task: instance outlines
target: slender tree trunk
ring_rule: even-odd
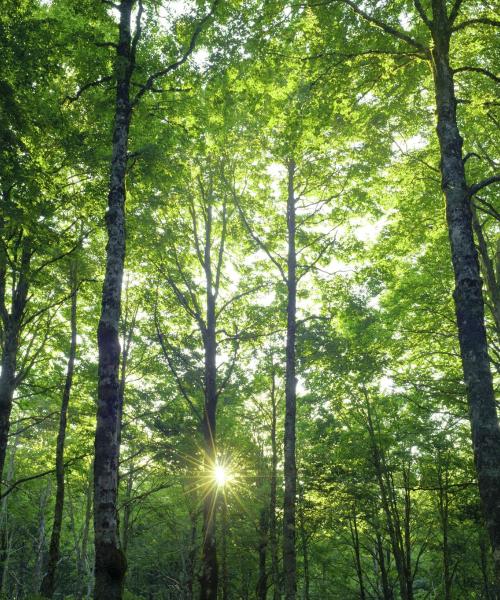
[[[393,597],[392,589],[389,583],[389,578],[386,563],[383,544],[381,535],[379,531],[376,532],[377,560],[379,565],[382,588],[383,596],[384,600],[393,600],[394,596]]]
[[[442,184],[446,199],[446,212],[455,280],[454,297],[464,378],[468,399],[475,464],[482,506],[492,546],[495,566],[496,593],[500,598],[500,432],[489,360],[486,333],[484,323],[484,306],[480,273],[476,249],[474,244],[469,192],[467,187],[462,152],[462,141],[457,124],[456,107],[453,73],[449,60],[449,50],[451,30],[444,0],[432,0],[433,21],[432,32],[434,42],[432,52],[437,114],[437,135],[440,143]]]
[[[198,511],[190,511],[191,529],[188,556],[186,590],[188,600],[193,600],[194,596],[194,587],[196,567],[197,545],[197,521]]]
[[[82,575],[82,579],[78,591],[78,597],[82,598],[86,590],[86,597],[90,597],[91,591],[92,579],[90,575],[90,562],[88,554],[88,549],[89,535],[92,515],[93,485],[93,470],[90,469],[88,477],[88,484],[86,492],[85,505],[85,516],[82,533],[80,557],[81,555],[81,562],[79,566],[79,571]]]
[[[268,507],[264,506],[260,511],[259,518],[259,533],[258,556],[259,567],[257,584],[256,595],[258,600],[266,600],[267,596],[268,583],[267,562],[268,533],[269,527],[269,520]],[[258,486],[262,486],[262,477],[259,477]]]
[[[35,555],[35,563],[33,571],[33,575],[30,586],[34,593],[38,592],[40,586],[44,561],[46,534],[46,520],[45,515],[49,499],[51,495],[51,485],[52,481],[49,477],[45,488],[42,492],[40,497],[38,531],[38,536]],[[26,577],[25,582],[29,580]]]
[[[203,508],[203,536],[202,559],[202,571],[200,579],[200,600],[217,600],[218,580],[218,571],[216,545],[216,526],[217,488],[213,482],[213,470],[217,461],[216,438],[217,378],[216,359],[216,299],[214,293],[211,260],[211,237],[212,215],[211,198],[209,198],[206,219],[204,265],[206,280],[206,326],[203,333],[205,356],[205,397],[203,427],[204,445],[204,462],[208,489],[204,499]]]
[[[77,291],[76,270],[74,265],[71,265],[71,315],[70,320],[71,336],[65,385],[62,398],[59,422],[59,426],[56,449],[56,494],[53,523],[50,542],[47,570],[43,578],[40,590],[42,596],[52,598],[55,588],[56,571],[60,556],[60,538],[64,507],[64,497],[65,493],[64,480],[65,473],[64,464],[64,451],[66,432],[67,414],[73,379],[77,339]]]
[[[310,595],[309,591],[310,589],[309,560],[308,543],[306,529],[304,507],[304,495],[302,485],[299,488],[299,514],[300,536],[302,549],[303,569],[304,583],[302,599],[305,600],[310,600]]]
[[[284,591],[286,600],[296,600],[296,480],[297,476],[296,465],[296,383],[295,365],[296,311],[296,291],[297,287],[295,238],[296,232],[296,211],[294,187],[295,161],[290,159],[287,166],[288,170],[287,222],[288,238],[287,283],[287,330],[286,353],[285,396],[284,467],[284,479],[283,548]]]
[[[123,526],[121,534],[121,548],[124,555],[127,556],[128,547],[130,538],[130,529],[131,507],[131,502],[133,486],[134,467],[132,461],[131,463],[127,478],[126,486]]]
[[[122,282],[125,256],[125,190],[129,129],[132,111],[130,100],[130,81],[134,66],[131,32],[131,14],[134,0],[122,0],[119,6],[120,15],[119,36],[115,66],[116,84],[116,95],[111,168],[106,222],[108,237],[106,252],[106,272],[103,286],[101,314],[98,329],[98,399],[95,444],[94,479],[95,582],[94,595],[95,600],[121,600],[126,569],[126,560],[118,545],[117,500],[119,423],[118,418],[120,399],[119,366],[120,358],[119,330]]]
[[[356,570],[359,588],[359,596],[360,600],[366,600],[366,594],[365,590],[361,560],[361,553],[357,523],[357,518],[355,509],[354,508],[352,515],[349,519],[349,523],[354,553]]]
[[[9,496],[5,496],[1,501],[0,518],[1,551],[0,562],[0,593],[6,593],[7,585],[7,579],[8,568],[12,545],[12,534],[9,527],[8,510],[8,500]],[[7,488],[11,483],[14,476],[15,460],[15,456],[17,452],[20,434],[16,432],[13,445],[9,457],[6,478],[6,482]]]
[[[438,463],[437,467],[438,471],[439,499],[439,514],[441,523],[442,537],[443,582],[444,594],[444,600],[452,600],[452,579],[453,581],[450,565],[449,530],[449,506],[448,483],[448,470],[446,466],[443,478],[443,473],[442,456],[438,457]]]
[[[227,504],[223,498],[221,509],[221,542],[222,563],[221,567],[222,573],[222,600],[229,600],[230,596],[229,583],[228,556],[227,543],[228,540],[229,526],[227,510]]]
[[[412,506],[410,480],[411,459],[410,457],[407,468],[404,464],[402,469],[404,489],[404,551],[405,577],[409,600],[412,600],[413,596],[413,584],[412,561],[411,527],[411,518]]]
[[[496,332],[498,340],[500,341],[500,287],[495,270],[494,264],[489,255],[487,243],[484,235],[483,230],[473,203],[471,204],[473,229],[476,235],[477,243],[481,261],[482,268],[485,278],[487,293],[489,297],[491,312],[495,325]]]
[[[392,552],[395,560],[401,599],[404,600],[411,600],[412,594],[411,585],[409,590],[407,578],[406,561],[397,504],[391,481],[388,474],[382,449],[379,447],[374,427],[369,399],[366,394],[367,422],[374,463],[376,477],[379,485],[382,508],[386,518],[387,528],[391,542]]]
[[[278,549],[276,508],[277,502],[277,466],[278,460],[276,431],[277,427],[277,409],[276,386],[276,376],[274,363],[272,365],[271,396],[272,419],[271,424],[271,473],[270,490],[269,513],[269,537],[271,552],[271,565],[273,588],[273,600],[280,600],[281,596],[280,591]]]

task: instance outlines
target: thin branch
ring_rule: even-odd
[[[485,179],[482,181],[469,187],[468,192],[470,196],[474,195],[482,189],[496,182],[500,182],[500,174],[497,174]]]
[[[17,487],[23,483],[30,481],[55,473],[56,469],[53,468],[30,476],[28,476],[20,479],[16,481],[0,494],[0,499],[2,499],[14,491]],[[64,463],[64,468],[75,462],[84,458],[88,456],[88,454],[84,454],[70,459]]]
[[[194,202],[192,198],[190,198],[191,201],[189,207],[189,211],[191,216],[195,245],[195,249],[197,257],[201,267],[204,268],[204,259],[201,250],[200,242],[199,238],[195,207],[194,206]]]
[[[108,41],[109,42],[104,41],[106,42],[94,42],[94,45],[98,47],[110,47],[116,49],[117,49],[118,45],[116,43]]]
[[[297,277],[297,283],[308,273],[312,270],[325,254],[329,248],[335,245],[337,238],[335,235],[333,239],[327,241],[319,251],[317,255],[313,261],[303,269],[302,273]]]
[[[199,36],[208,20],[212,17],[220,0],[214,0],[211,10],[197,24],[192,34],[188,47],[181,56],[181,57],[163,69],[161,69],[150,75],[145,84],[144,84],[136,95],[132,103],[134,106],[138,102],[143,95],[153,87],[156,80],[167,75],[171,72],[177,69],[185,63],[194,50]]]
[[[169,368],[174,377],[181,395],[183,396],[192,412],[201,422],[202,418],[201,414],[191,400],[174,366],[170,356],[167,350],[166,345],[163,334],[160,331],[156,313],[155,315],[155,324],[157,332],[158,341],[159,341],[162,352],[167,362]]]
[[[363,18],[363,19],[379,28],[396,38],[403,41],[428,55],[429,51],[427,47],[406,33],[371,15],[359,7],[357,3],[352,0],[341,0],[343,3],[348,5],[352,10]]]
[[[264,251],[273,264],[275,265],[279,272],[283,281],[286,283],[287,277],[282,266],[280,264],[278,260],[274,257],[269,249],[255,233],[251,227],[241,206],[238,201],[236,192],[233,189],[233,198],[240,216],[247,231],[252,239],[256,244],[260,248]]]
[[[429,29],[432,29],[433,25],[432,21],[428,18],[424,8],[423,7],[420,1],[421,0],[414,0],[414,5],[424,23],[426,24]]]
[[[475,157],[481,160],[481,156],[474,152],[468,152],[463,158],[463,163],[465,164],[470,158]]]
[[[488,77],[497,83],[500,83],[500,78],[492,72],[486,69],[481,67],[464,66],[454,69],[453,70],[454,74],[464,72],[474,72],[482,74]]]
[[[231,378],[236,363],[239,347],[239,340],[238,331],[236,331],[234,338],[235,341],[233,350],[233,354],[231,362],[227,370],[224,378],[216,393],[216,397],[218,398],[226,388]]]
[[[79,99],[82,94],[89,89],[100,85],[107,82],[112,81],[113,77],[111,76],[106,76],[93,81],[88,83],[84,85],[78,90],[74,96],[66,96],[65,100],[70,103],[71,103]]]
[[[177,270],[187,289],[194,308],[188,308],[189,304],[186,298],[185,309],[191,314],[198,324],[203,333],[205,329],[205,324],[202,315],[200,306],[194,290],[193,289],[193,282],[190,281],[181,264],[174,244],[172,249]],[[170,285],[176,285],[170,277],[166,277],[169,281]],[[185,297],[183,293],[177,288],[178,292],[174,289],[177,295],[180,294]]]
[[[455,0],[455,2],[450,12],[449,19],[449,23],[452,27],[459,13],[461,6],[463,0]]]
[[[220,308],[216,313],[216,317],[219,318],[222,313],[232,304],[238,300],[243,298],[267,286],[265,284],[261,284],[248,290],[246,290],[233,296],[223,304]]]
[[[222,224],[222,229],[217,260],[215,280],[214,290],[215,289],[214,296],[215,300],[218,297],[221,277],[224,256],[224,252],[227,229],[227,222],[228,218],[227,213],[227,202],[225,197],[223,201]]]
[[[476,195],[475,200],[475,205],[477,209],[489,215],[495,219],[500,221],[500,213],[496,210],[494,206],[483,198]],[[478,200],[481,204],[481,206],[477,205]]]
[[[462,22],[457,25],[451,29],[452,32],[456,32],[464,29],[468,27],[477,25],[481,24],[496,27],[500,27],[500,21],[491,18],[485,17],[480,17],[478,18],[470,19]]]

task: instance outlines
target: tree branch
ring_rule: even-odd
[[[432,21],[428,18],[426,13],[420,1],[421,0],[414,0],[414,5],[424,23],[426,24],[429,29],[432,29],[433,25]]]
[[[283,281],[286,283],[287,277],[285,273],[283,268],[278,261],[272,254],[268,248],[262,241],[254,232],[251,227],[242,208],[239,203],[236,193],[233,188],[232,192],[233,198],[244,225],[253,241],[255,242],[257,246],[263,250],[274,265],[275,265],[279,272]]]
[[[152,88],[156,80],[167,75],[171,72],[177,69],[185,63],[194,50],[199,36],[208,20],[212,17],[220,0],[214,0],[211,10],[197,24],[192,34],[188,47],[178,59],[163,69],[161,69],[150,75],[145,84],[141,88],[133,100],[132,105],[136,104],[144,94]]]
[[[468,192],[470,196],[474,195],[482,189],[492,184],[500,181],[500,174],[497,174],[487,178],[480,182],[469,187]]]
[[[351,9],[365,20],[370,23],[381,29],[387,33],[400,40],[405,42],[410,45],[417,48],[422,51],[427,55],[429,52],[428,48],[423,44],[413,38],[409,35],[402,31],[369,14],[358,6],[357,3],[352,0],[341,0],[343,3],[348,5]]]
[[[454,74],[464,72],[476,72],[484,75],[488,77],[497,83],[500,83],[500,77],[499,77],[490,71],[486,69],[481,67],[464,66],[452,70]]]
[[[201,423],[202,420],[202,416],[200,412],[191,400],[174,366],[167,349],[164,337],[160,330],[156,310],[155,312],[155,325],[158,339],[162,352],[170,370],[177,384],[179,391],[186,401],[193,414],[198,418]]]
[[[74,96],[66,96],[65,100],[71,103],[79,99],[82,94],[89,89],[100,85],[107,82],[112,81],[113,77],[111,76],[106,76],[96,80],[88,83],[82,86],[77,92]]]
[[[449,17],[449,25],[452,26],[456,19],[459,13],[461,6],[463,0],[455,0],[455,2],[450,12]]]
[[[496,27],[500,27],[500,21],[487,17],[477,17],[479,18],[470,19],[462,22],[457,25],[451,29],[452,32],[456,32],[464,29],[468,27],[477,25],[482,24]]]
[[[16,481],[0,494],[0,499],[2,499],[14,491],[17,487],[23,483],[37,479],[56,472],[57,469],[53,468],[30,476],[28,476],[20,479]],[[88,456],[88,454],[84,454],[73,458],[65,462],[64,465],[65,468],[71,464]]]

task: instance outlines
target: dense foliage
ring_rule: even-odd
[[[7,598],[186,599],[360,600],[489,599],[500,597],[500,435],[493,395],[500,365],[500,259],[498,175],[498,6],[483,0],[314,1],[188,0],[5,0],[0,17],[0,335],[2,354],[0,378],[0,596]],[[469,227],[479,258],[463,244]]]

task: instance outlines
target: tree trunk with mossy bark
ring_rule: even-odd
[[[483,511],[493,550],[496,582],[496,595],[500,598],[500,432],[488,352],[486,333],[484,322],[484,304],[479,264],[473,236],[470,194],[466,181],[462,150],[462,141],[457,124],[455,88],[449,57],[450,40],[452,31],[444,0],[432,0],[433,19],[431,31],[433,39],[432,58],[437,114],[437,133],[441,154],[442,187],[446,198],[446,214],[455,282],[454,298],[462,363],[469,408],[475,465]]]

